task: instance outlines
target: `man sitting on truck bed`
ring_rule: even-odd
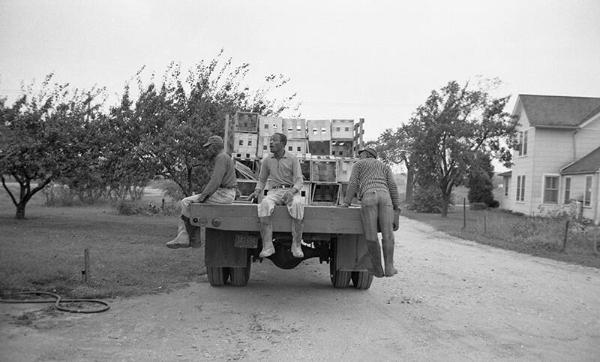
[[[181,200],[181,217],[178,224],[178,234],[176,238],[166,243],[167,247],[171,248],[190,247],[189,235],[186,228],[186,223],[189,224],[189,219],[190,215],[189,208],[191,203],[224,204],[232,204],[236,195],[237,181],[235,171],[235,165],[233,160],[224,150],[224,144],[223,140],[220,136],[214,135],[209,137],[208,141],[203,146],[207,151],[209,156],[214,162],[214,167],[209,181],[200,194],[188,197]]]
[[[353,165],[343,206],[348,207],[351,203],[352,199],[358,192],[358,198],[361,202],[361,217],[364,233],[374,270],[373,273],[375,277],[392,276],[398,272],[394,266],[393,256],[394,252],[394,235],[393,231],[398,229],[399,207],[399,195],[390,167],[377,159],[377,152],[371,148],[366,148],[359,151],[360,160]],[[382,269],[381,262],[381,254],[378,236],[378,224],[381,230],[385,273]]]
[[[259,256],[263,258],[268,257],[275,253],[272,235],[273,231],[272,220],[275,205],[287,205],[288,212],[292,218],[292,245],[291,250],[294,257],[299,258],[304,258],[301,246],[303,228],[304,206],[300,193],[303,183],[303,177],[299,161],[296,156],[286,151],[287,137],[281,133],[276,133],[271,136],[270,143],[270,154],[263,159],[261,165],[259,179],[256,187],[250,198],[257,198],[263,191],[268,182],[268,192],[258,206],[258,214],[260,221],[261,236],[263,244],[262,250]]]

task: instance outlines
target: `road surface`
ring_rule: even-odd
[[[104,361],[295,360],[395,361],[402,360],[462,360],[587,361],[600,360],[600,270],[520,254],[460,240],[436,231],[421,223],[402,218],[402,228],[397,232],[396,265],[400,272],[393,278],[375,279],[369,291],[332,289],[327,266],[313,259],[292,270],[279,270],[268,261],[253,264],[249,285],[244,288],[227,287],[211,288],[204,275],[185,288],[169,293],[124,299],[111,300],[111,310],[102,314],[80,315],[51,311],[47,305],[0,305],[0,361],[68,360],[79,361]]]

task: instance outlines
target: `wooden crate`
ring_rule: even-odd
[[[340,184],[334,183],[313,183],[311,187],[311,205],[338,205]]]
[[[309,141],[308,144],[308,150],[311,155],[318,155],[327,156],[331,155],[331,141]]]
[[[331,144],[331,155],[338,157],[353,157],[353,140],[342,140],[332,139]]]
[[[276,133],[282,133],[282,125],[283,119],[278,117],[274,117],[260,116],[259,119],[259,131],[258,129],[259,136],[270,136]]]
[[[331,121],[331,139],[354,139],[354,120],[349,120],[335,119]]]
[[[306,139],[307,135],[306,120],[302,119],[283,119],[282,124],[282,129],[283,133],[287,136],[288,140],[291,139]]]
[[[311,166],[310,160],[308,159],[301,158],[299,161],[300,161],[300,164],[304,180],[310,180]]]
[[[255,189],[257,184],[257,180],[244,180],[238,179],[237,182],[239,192],[240,190],[240,195],[242,198],[246,198],[251,194],[253,193]]]
[[[297,156],[301,156],[307,153],[307,140],[305,139],[288,139],[285,148],[286,151],[291,153]]]
[[[251,159],[257,157],[257,153],[258,135],[255,133],[249,133],[236,132],[234,135],[233,153],[234,157],[245,159]]]
[[[313,182],[336,182],[336,160],[315,160],[311,160],[311,165],[310,180]]]
[[[261,135],[259,132],[258,139],[258,143],[257,154],[259,158],[263,158],[266,155],[270,153],[270,146],[269,148],[270,142],[270,137],[272,136],[265,135]]]
[[[357,161],[356,159],[338,159],[336,162],[336,182],[349,182],[350,177],[351,173],[352,167]]]
[[[307,129],[308,137],[309,141],[327,141],[331,140],[331,124],[330,120],[307,120]]]
[[[256,133],[258,130],[258,113],[241,112],[237,112],[235,116],[234,121],[234,132],[243,132]]]

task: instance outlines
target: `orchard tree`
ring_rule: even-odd
[[[99,105],[94,103],[101,90],[93,90],[89,92],[70,91],[67,84],[52,83],[52,73],[45,78],[38,93],[34,94],[32,84],[11,107],[1,106],[2,133],[6,135],[0,143],[0,176],[3,186],[16,208],[16,219],[24,219],[26,206],[32,197],[52,181],[64,176],[85,165],[94,151],[86,142],[86,138],[90,136],[88,126],[98,111]],[[19,185],[18,195],[7,186],[7,177],[12,177]]]
[[[411,161],[415,168],[416,182],[423,187],[434,185],[441,191],[441,203],[440,208],[442,216],[446,217],[454,187],[463,183],[470,166],[474,164],[476,155],[480,152],[490,154],[507,164],[511,161],[510,149],[502,145],[502,139],[514,140],[517,121],[504,111],[509,97],[495,98],[488,93],[500,83],[495,81],[473,87],[468,83],[461,86],[456,81],[452,81],[438,91],[433,90],[425,103],[417,108],[415,113],[406,126],[406,132],[410,137],[410,147]]]
[[[406,126],[401,126],[395,130],[391,129],[386,129],[378,138],[375,144],[379,156],[382,161],[387,164],[397,164],[404,163],[407,170],[406,190],[405,197],[407,202],[411,202],[413,197],[414,181],[414,167],[411,159],[409,150],[413,139]]]

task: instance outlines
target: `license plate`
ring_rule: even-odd
[[[234,242],[234,246],[240,248],[257,248],[258,244],[258,236],[250,234],[235,234]]]

